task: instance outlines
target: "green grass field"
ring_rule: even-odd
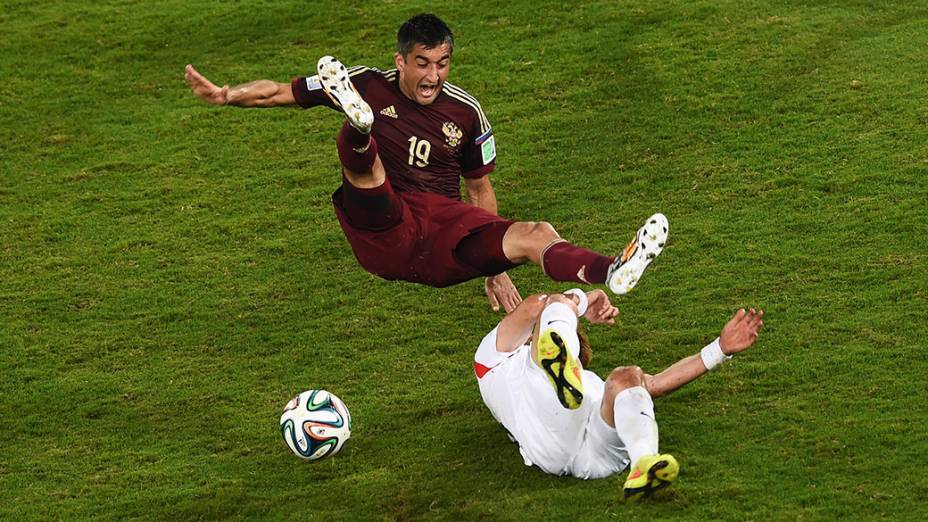
[[[0,13],[0,513],[0,519],[144,519],[527,520],[672,519],[705,520],[925,520],[928,515],[928,403],[928,80],[928,5],[924,2],[668,1],[470,3],[262,2],[2,1]],[[182,75],[188,61],[216,82],[283,81],[312,71],[319,55],[335,54],[347,63],[389,68],[397,26],[422,10],[434,10],[454,28],[458,42],[450,79],[480,99],[495,129],[500,157],[493,178],[503,216],[552,222],[564,237],[604,252],[618,252],[646,215],[661,210],[671,219],[671,241],[633,294],[616,300],[622,312],[617,327],[589,327],[597,373],[634,362],[652,373],[704,346],[740,305],[768,310],[760,343],[719,370],[656,404],[663,448],[681,460],[681,478],[665,498],[633,507],[621,502],[622,475],[596,482],[553,477],[526,466],[483,405],[470,366],[476,344],[500,318],[487,307],[479,280],[442,290],[380,280],[358,268],[331,209],[329,195],[338,183],[334,138],[341,120],[333,110],[249,110],[209,107],[190,94]],[[345,399],[354,417],[354,434],[345,452],[328,461],[304,464],[283,447],[277,423],[283,405],[307,388],[327,388]],[[523,295],[568,287],[550,283],[536,266],[511,272]]]

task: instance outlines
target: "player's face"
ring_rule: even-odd
[[[422,44],[416,44],[410,52],[404,56],[398,53],[395,56],[395,64],[399,73],[399,87],[405,95],[420,105],[428,105],[434,102],[441,90],[442,85],[446,79],[450,70],[451,54],[451,47],[446,43],[436,47],[428,49]]]

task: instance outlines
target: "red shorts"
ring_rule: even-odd
[[[358,189],[343,179],[343,185],[332,196],[335,211],[345,235],[360,265],[368,271],[387,280],[402,280],[437,287],[449,286],[483,276],[495,275],[516,266],[503,255],[502,238],[512,222],[472,205],[432,193],[395,193],[387,180],[382,186],[372,189]]]

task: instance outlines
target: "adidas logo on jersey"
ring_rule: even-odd
[[[380,111],[380,114],[394,119],[398,119],[398,115],[393,105],[390,105]]]

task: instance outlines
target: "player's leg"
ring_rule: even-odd
[[[557,301],[557,296],[551,296],[549,303],[542,311],[535,326],[532,347],[532,359],[546,374],[562,406],[569,409],[578,409],[583,401],[582,367],[579,362],[580,343],[577,331],[577,317],[573,309],[566,302],[566,298],[561,302]]]
[[[548,276],[557,281],[568,281],[589,284],[605,284],[608,269],[615,259],[572,244],[561,238],[552,225],[546,222],[516,222],[507,231],[503,238],[503,251],[507,258],[516,263],[532,262],[540,266]]]
[[[349,122],[345,122],[336,139],[338,153],[345,179],[355,187],[363,189],[372,189],[382,186],[386,178],[385,170],[379,157],[377,143],[372,135],[362,133],[349,124]]]
[[[351,185],[361,189],[376,188],[383,184],[386,178],[385,171],[377,154],[377,142],[370,133],[374,121],[373,112],[351,83],[347,70],[338,60],[330,56],[325,56],[318,61],[317,68],[321,86],[336,106],[340,108],[346,117],[346,121],[338,135],[336,141],[339,156],[345,177]]]
[[[655,214],[649,218],[618,257],[609,257],[572,244],[562,239],[551,225],[545,222],[518,222],[510,226],[503,238],[503,252],[510,261],[517,264],[531,262],[540,265],[545,273],[555,281],[574,282],[589,284],[607,284],[616,294],[625,294],[633,288],[651,261],[661,253],[667,238],[668,227],[666,218],[661,214]]]
[[[608,425],[613,426],[627,449],[632,465],[624,487],[625,497],[634,500],[650,494],[654,491],[665,487],[675,480],[679,471],[679,466],[674,457],[668,454],[660,455],[658,449],[658,429],[655,417],[652,399],[645,386],[645,375],[638,366],[615,368],[606,381],[600,414],[602,418]]]
[[[320,83],[324,91],[345,115],[346,119],[336,139],[336,143],[343,174],[342,188],[333,196],[353,227],[367,231],[382,231],[393,227],[402,221],[403,211],[402,203],[386,181],[385,169],[377,153],[377,142],[370,133],[373,122],[373,112],[351,83],[346,67],[333,57],[325,56],[319,60],[317,67]]]
[[[643,456],[658,454],[658,429],[654,414],[653,400],[645,387],[644,374],[638,366],[616,368],[612,371],[606,380],[601,410],[601,415],[608,425],[614,427],[625,444],[633,464]]]

